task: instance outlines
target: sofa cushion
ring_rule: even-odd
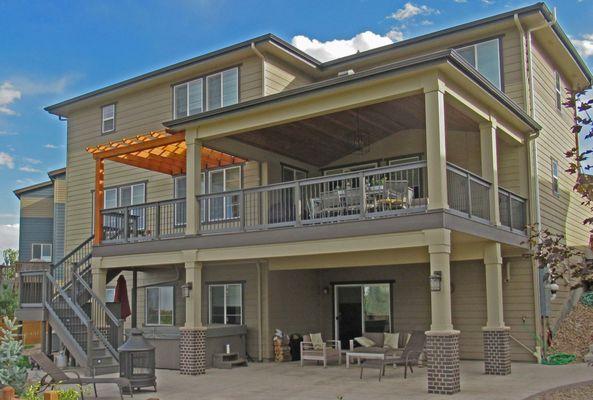
[[[399,333],[384,333],[384,343],[383,347],[385,348],[394,349],[398,349],[399,347]]]
[[[362,347],[367,348],[374,346],[377,346],[377,344],[371,339],[367,337],[363,336],[359,337],[356,337],[354,340],[362,346]]]
[[[384,336],[383,332],[365,332],[363,336],[371,340],[379,347],[383,347],[384,341]]]
[[[388,350],[381,347],[375,346],[368,347],[364,347],[360,346],[362,347],[357,347],[353,349],[352,353],[374,353],[383,354],[387,352]]]
[[[313,333],[311,334],[310,335],[311,341],[315,350],[319,350],[323,349],[323,340],[321,334],[322,333]]]

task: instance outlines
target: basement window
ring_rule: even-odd
[[[146,288],[146,325],[159,325],[172,326],[174,323],[174,286],[155,286]]]
[[[456,49],[458,53],[485,77],[498,88],[502,89],[501,61],[500,58],[500,42],[498,38],[474,44]]]
[[[239,325],[243,323],[243,304],[242,283],[229,283],[227,284],[212,284],[208,286],[209,300],[209,324],[237,324]]]

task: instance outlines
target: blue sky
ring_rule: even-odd
[[[429,32],[527,5],[533,2],[490,0],[436,0],[394,1],[372,0],[344,1],[230,1],[226,0],[132,1],[0,1],[0,171],[0,249],[18,246],[18,201],[12,192],[16,188],[47,180],[46,171],[65,166],[65,123],[43,111],[43,107],[79,94],[179,61],[259,35],[270,32],[290,41],[319,58],[329,58]],[[593,16],[593,0],[548,1],[550,7],[558,7],[558,20],[578,46],[589,65],[593,65],[593,27],[582,21],[590,21]]]

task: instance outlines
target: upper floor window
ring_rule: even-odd
[[[104,196],[104,208],[107,209],[141,204],[145,202],[145,183],[136,183],[138,184],[125,185],[118,187],[105,189]]]
[[[111,104],[102,107],[102,134],[107,133],[115,131],[115,104]]]
[[[559,170],[558,161],[552,158],[551,163],[551,172],[552,178],[551,176],[552,191],[554,195],[559,195]]]
[[[287,165],[282,164],[282,182],[288,182],[306,179],[308,174],[307,171]]]
[[[494,85],[502,90],[501,64],[500,59],[499,39],[493,39],[457,49],[458,53],[473,66],[484,76],[491,81]]]
[[[562,95],[561,82],[561,78],[559,72],[555,71],[555,86],[556,102],[556,106],[558,110],[561,110],[562,106]]]
[[[173,86],[174,114],[175,119],[234,104],[238,102],[239,93],[238,82],[238,66],[224,71],[209,75],[204,78],[199,78]]]
[[[31,260],[40,261],[51,262],[52,258],[52,244],[42,243],[33,243],[32,246],[32,255]]]

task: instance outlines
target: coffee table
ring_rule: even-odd
[[[345,353],[346,359],[346,368],[349,368],[351,359],[357,359],[359,364],[361,360],[380,360],[384,362],[396,358],[396,356],[389,354],[384,353],[386,352],[360,352],[348,351]]]

